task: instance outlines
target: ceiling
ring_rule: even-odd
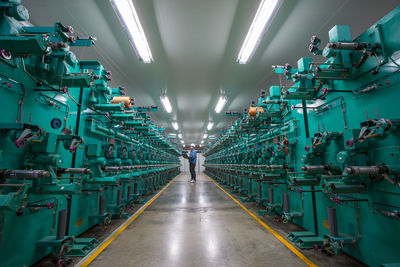
[[[96,47],[73,49],[79,60],[98,59],[113,75],[112,86],[125,86],[130,96],[135,97],[137,105],[159,105],[160,111],[151,115],[157,124],[166,128],[167,133],[176,133],[171,125],[172,120],[178,122],[186,144],[199,143],[206,129],[208,121],[213,120],[216,124],[209,134],[217,134],[233,119],[225,116],[223,112],[216,114],[214,109],[221,91],[225,91],[229,99],[224,111],[241,111],[257,98],[260,88],[268,89],[270,85],[279,83],[278,77],[271,72],[271,65],[288,63],[296,64],[298,58],[311,55],[307,50],[310,37],[314,35],[320,36],[323,46],[328,40],[328,30],[337,24],[351,26],[353,39],[399,4],[399,0],[285,0],[271,26],[266,33],[251,61],[245,65],[236,64],[237,55],[259,4],[259,0],[133,0],[154,57],[154,63],[146,64],[139,61],[123,29],[108,0],[36,0],[23,2],[30,12],[31,22],[38,26],[47,26],[57,22],[73,26],[77,35],[97,37]],[[170,115],[164,111],[158,97],[165,90],[173,106],[173,111]]]

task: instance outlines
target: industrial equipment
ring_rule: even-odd
[[[8,0],[0,2],[0,81],[1,93],[0,108],[1,112],[0,127],[0,266],[29,266],[48,255],[53,255],[58,266],[67,265],[70,257],[87,255],[99,242],[94,238],[82,238],[78,236],[96,224],[108,225],[113,218],[128,217],[128,210],[136,203],[142,203],[143,196],[156,191],[178,174],[180,152],[163,133],[163,129],[155,125],[147,113],[158,110],[156,106],[136,107],[133,98],[128,96],[124,87],[110,88],[109,83],[113,75],[97,61],[79,61],[72,50],[78,47],[92,47],[95,41],[94,37],[75,36],[73,28],[58,22],[48,27],[25,26],[30,14],[18,0]]]
[[[290,86],[271,86],[268,94],[262,90],[258,102],[253,102],[229,128],[204,151],[206,173],[219,183],[245,195],[241,201],[255,201],[264,208],[258,214],[278,216],[282,222],[297,224],[307,231],[290,233],[288,238],[301,248],[316,248],[328,254],[336,254],[343,251],[371,266],[400,266],[399,242],[400,216],[400,160],[399,153],[400,141],[399,116],[400,110],[396,100],[400,98],[400,6],[391,12],[356,38],[352,40],[349,26],[336,25],[329,32],[329,41],[324,48],[320,48],[321,38],[312,35],[309,51],[317,57],[298,59],[297,68],[288,64],[273,66],[274,72],[294,83]]]

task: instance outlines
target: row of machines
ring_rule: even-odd
[[[309,50],[315,57],[298,59],[297,67],[287,64],[273,67],[275,72],[288,80],[288,86],[279,85],[270,87],[269,94],[262,90],[259,99],[243,112],[228,112],[227,115],[238,117],[204,153],[206,157],[205,165],[207,174],[223,185],[245,195],[241,201],[254,201],[265,208],[258,213],[273,216],[280,222],[298,224],[305,231],[289,233],[288,238],[300,248],[312,248],[320,250],[329,255],[333,255],[344,252],[371,266],[398,266],[400,262],[399,246],[400,238],[400,114],[398,103],[400,96],[400,6],[352,40],[349,26],[336,25],[329,32],[329,41],[325,47],[321,48],[321,38],[312,36]]]
[[[78,236],[97,224],[107,226],[113,218],[127,218],[135,203],[142,204],[143,196],[155,192],[178,174],[180,152],[151,119],[149,113],[157,110],[157,106],[139,107],[134,105],[134,99],[126,95],[126,90],[122,87],[113,88],[109,86],[112,76],[98,61],[79,61],[71,50],[94,46],[95,38],[74,36],[72,27],[57,23],[49,27],[37,27],[28,25],[29,13],[18,0],[2,0],[0,6],[0,159],[0,266],[29,266],[51,254],[57,266],[66,266],[74,256],[86,256],[99,242],[94,238],[83,238]]]

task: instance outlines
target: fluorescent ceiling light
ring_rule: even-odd
[[[247,34],[243,44],[240,50],[237,60],[240,64],[246,64],[251,57],[254,53],[260,42],[264,34],[272,23],[274,17],[282,4],[283,0],[262,0],[259,6],[256,14]]]
[[[213,122],[209,122],[207,126],[207,130],[211,130],[214,124]]]
[[[181,140],[182,138],[182,134],[178,134],[178,136]]]
[[[171,113],[172,111],[172,107],[170,102],[167,96],[166,95],[162,95],[161,97],[160,95],[160,99],[163,105],[165,110],[167,113]]]
[[[177,122],[172,122],[172,125],[175,130],[178,130],[179,128],[179,126]]]
[[[225,95],[221,95],[215,108],[215,112],[218,113],[220,113],[227,102],[227,97]]]
[[[191,146],[195,146],[196,145],[192,143]]]
[[[202,140],[201,143],[202,145],[204,142],[204,140]]]
[[[181,143],[184,144],[184,142],[185,141],[181,140]]]
[[[209,136],[208,135],[206,132],[203,136],[204,140],[205,139]]]
[[[149,46],[138,16],[134,6],[131,0],[110,0],[111,4],[121,23],[127,34],[130,41],[137,53],[140,59],[145,63],[152,63],[153,59]]]

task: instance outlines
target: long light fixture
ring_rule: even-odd
[[[215,108],[215,112],[218,113],[220,113],[227,102],[227,97],[225,95],[221,95],[219,98],[219,99]]]
[[[175,130],[178,130],[179,128],[179,126],[177,122],[172,122],[172,125]]]
[[[184,142],[185,141],[181,140],[181,143],[184,144]]]
[[[168,97],[169,96],[163,95],[159,97],[161,98],[160,99],[163,105],[165,110],[167,113],[171,113],[172,111],[172,107]]]
[[[208,135],[206,132],[203,136],[204,140],[205,139],[209,136]]]
[[[181,140],[182,138],[182,134],[178,134],[178,136]]]
[[[204,142],[204,140],[202,140],[201,143],[202,145]]]
[[[146,37],[138,16],[134,6],[131,0],[110,0],[112,6],[128,36],[129,40],[136,51],[140,59],[145,63],[152,63],[153,59]]]
[[[213,122],[209,122],[207,126],[207,130],[211,130],[214,124]]]
[[[243,44],[240,50],[237,60],[240,64],[246,64],[252,56],[257,48],[264,34],[267,30],[271,24],[283,1],[284,0],[261,0],[259,7],[247,34]]]

